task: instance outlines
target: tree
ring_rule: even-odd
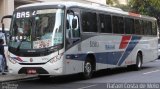
[[[106,0],[106,4],[112,6],[120,8],[124,10],[125,11],[129,11],[130,7],[129,9],[128,5],[124,5],[120,4],[120,0]]]
[[[111,5],[113,5],[113,1],[111,0],[106,0],[106,4]]]
[[[129,5],[130,8],[131,6],[131,11],[133,12],[142,14],[147,15],[148,13],[146,8],[145,8],[148,4],[148,0],[147,1],[145,0],[130,0]]]
[[[159,24],[160,20],[160,0],[130,0],[129,4],[130,10],[131,11],[136,13],[140,13],[140,14],[152,16],[157,18],[159,25],[160,23]]]
[[[106,4],[113,6],[114,4],[119,5],[119,0],[106,0]]]

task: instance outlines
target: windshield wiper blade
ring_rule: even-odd
[[[21,50],[20,49],[20,45],[21,47],[22,42],[25,42],[25,40],[21,40],[18,46],[17,47],[17,51]]]

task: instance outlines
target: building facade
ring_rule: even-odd
[[[14,0],[0,0],[0,18],[1,20],[2,16],[7,15],[9,15],[13,13],[14,7],[14,2],[13,4]],[[10,20],[5,20],[6,27],[9,28]],[[1,25],[0,24],[0,26],[1,26]]]

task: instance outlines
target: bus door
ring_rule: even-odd
[[[67,12],[66,27],[66,43],[65,41],[66,45],[66,49],[67,51],[66,55],[71,55],[75,57],[76,58],[70,59],[72,58],[69,58],[65,61],[67,62],[66,67],[66,74],[68,74],[77,73],[82,71],[82,64],[83,63],[79,62],[76,61],[78,57],[76,56],[79,51],[81,50],[81,46],[79,44],[77,47],[77,44],[81,41],[80,37],[80,33],[79,16],[78,12],[75,11],[77,10],[68,10]]]

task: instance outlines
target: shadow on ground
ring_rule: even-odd
[[[56,77],[52,77],[43,79],[38,78],[34,80],[30,80],[24,81],[22,81],[26,83],[39,84],[65,84],[79,81],[83,81],[83,79],[82,74],[75,74],[73,75],[69,75]],[[123,68],[119,68],[107,69],[101,70],[94,73],[93,78],[93,79],[96,78],[104,77],[108,76],[117,75],[123,73],[135,72],[129,68],[125,67],[121,67]],[[153,67],[144,67],[140,70],[144,70],[152,68]]]

